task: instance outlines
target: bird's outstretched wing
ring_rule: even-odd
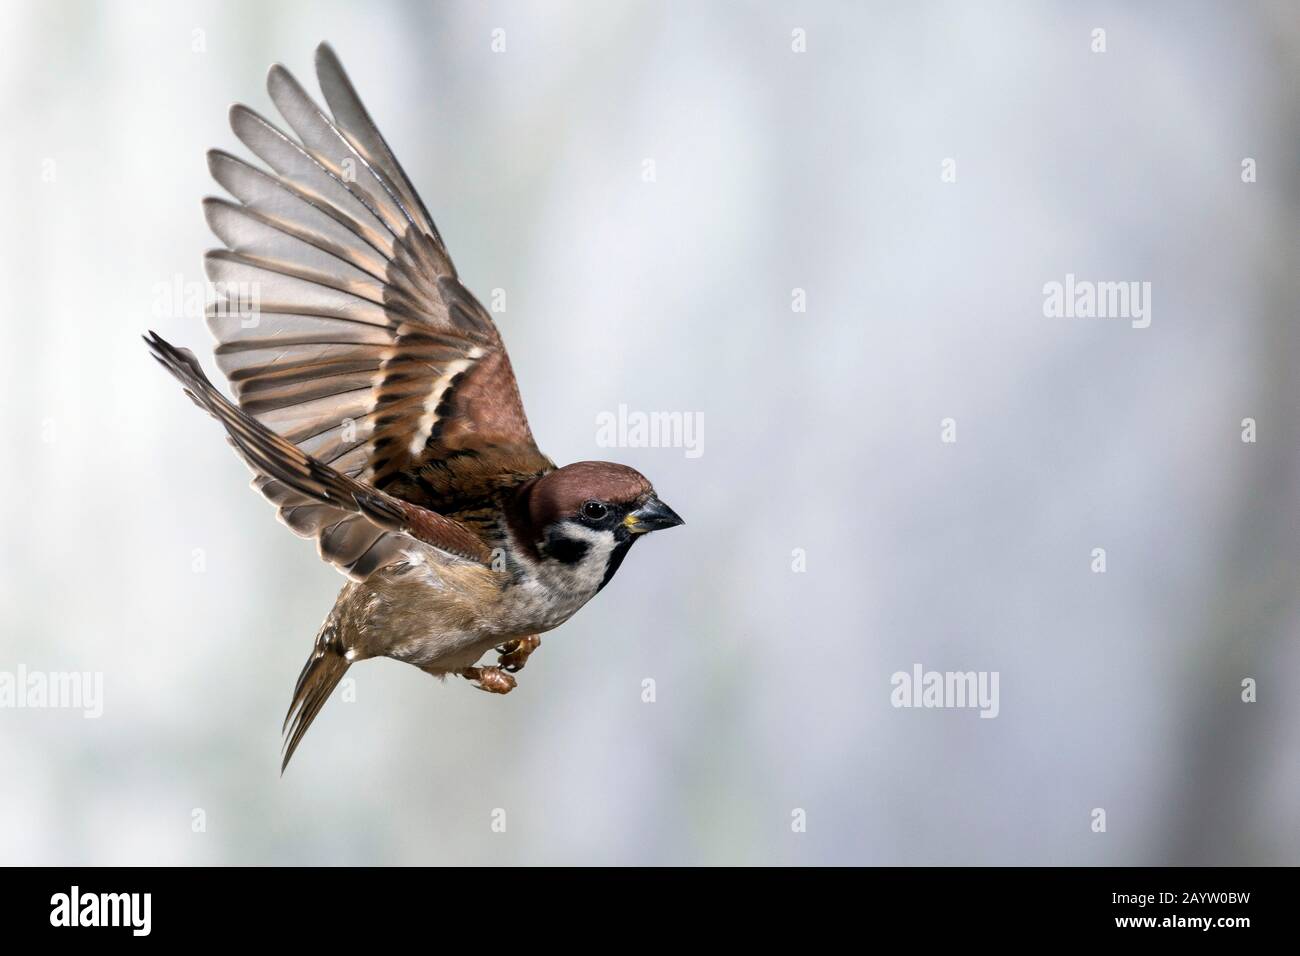
[[[300,536],[316,538],[322,557],[356,580],[362,580],[379,568],[400,560],[422,542],[452,557],[488,564],[491,554],[480,538],[456,521],[397,498],[319,462],[232,404],[207,379],[192,352],[174,347],[153,332],[144,339],[156,359],[181,382],[187,394],[226,428],[229,440],[254,473],[253,485],[279,507],[284,522]]]
[[[262,169],[220,150],[208,154],[215,180],[239,202],[208,198],[204,203],[208,223],[227,248],[208,253],[205,264],[218,296],[207,317],[217,341],[216,358],[243,410],[331,470],[417,504],[438,505],[416,478],[421,470],[449,459],[481,458],[479,471],[500,468],[517,475],[547,472],[555,466],[535,447],[510,363],[492,317],[460,282],[432,219],[362,103],[332,49],[323,43],[316,51],[316,71],[330,115],[326,115],[282,65],[270,69],[267,90],[296,139],[241,104],[230,109],[234,134],[269,168]]]

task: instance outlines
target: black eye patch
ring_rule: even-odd
[[[567,565],[575,565],[583,560],[590,549],[590,542],[558,535],[551,538],[545,549],[548,557]]]

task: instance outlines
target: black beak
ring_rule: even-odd
[[[670,528],[684,524],[683,520],[670,508],[655,496],[651,497],[635,510],[629,513],[624,520],[624,525],[631,533],[640,534]]]

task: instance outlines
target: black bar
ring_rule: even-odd
[[[463,928],[476,923],[491,937],[494,926],[518,944],[527,933],[553,931],[578,920],[586,933],[602,922],[608,930],[657,935],[673,927],[723,934],[841,922],[861,933],[912,927],[916,940],[1046,940],[1104,936],[1115,939],[1187,941],[1195,937],[1228,944],[1256,931],[1285,932],[1294,871],[1262,868],[950,869],[650,869],[518,871],[479,869],[320,869],[239,868],[177,869],[50,868],[6,871],[8,887],[0,897],[7,940],[76,936],[85,943],[116,939],[219,942],[290,938],[296,943],[373,943],[376,924],[397,927],[430,919]],[[75,885],[81,921],[117,918],[117,926],[68,925]],[[144,930],[144,894],[148,894],[148,934]]]

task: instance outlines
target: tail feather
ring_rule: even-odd
[[[317,640],[316,644],[299,677],[282,730],[287,733],[281,770],[282,775],[303,737],[335,687],[351,665],[336,641],[332,626],[332,615]]]

